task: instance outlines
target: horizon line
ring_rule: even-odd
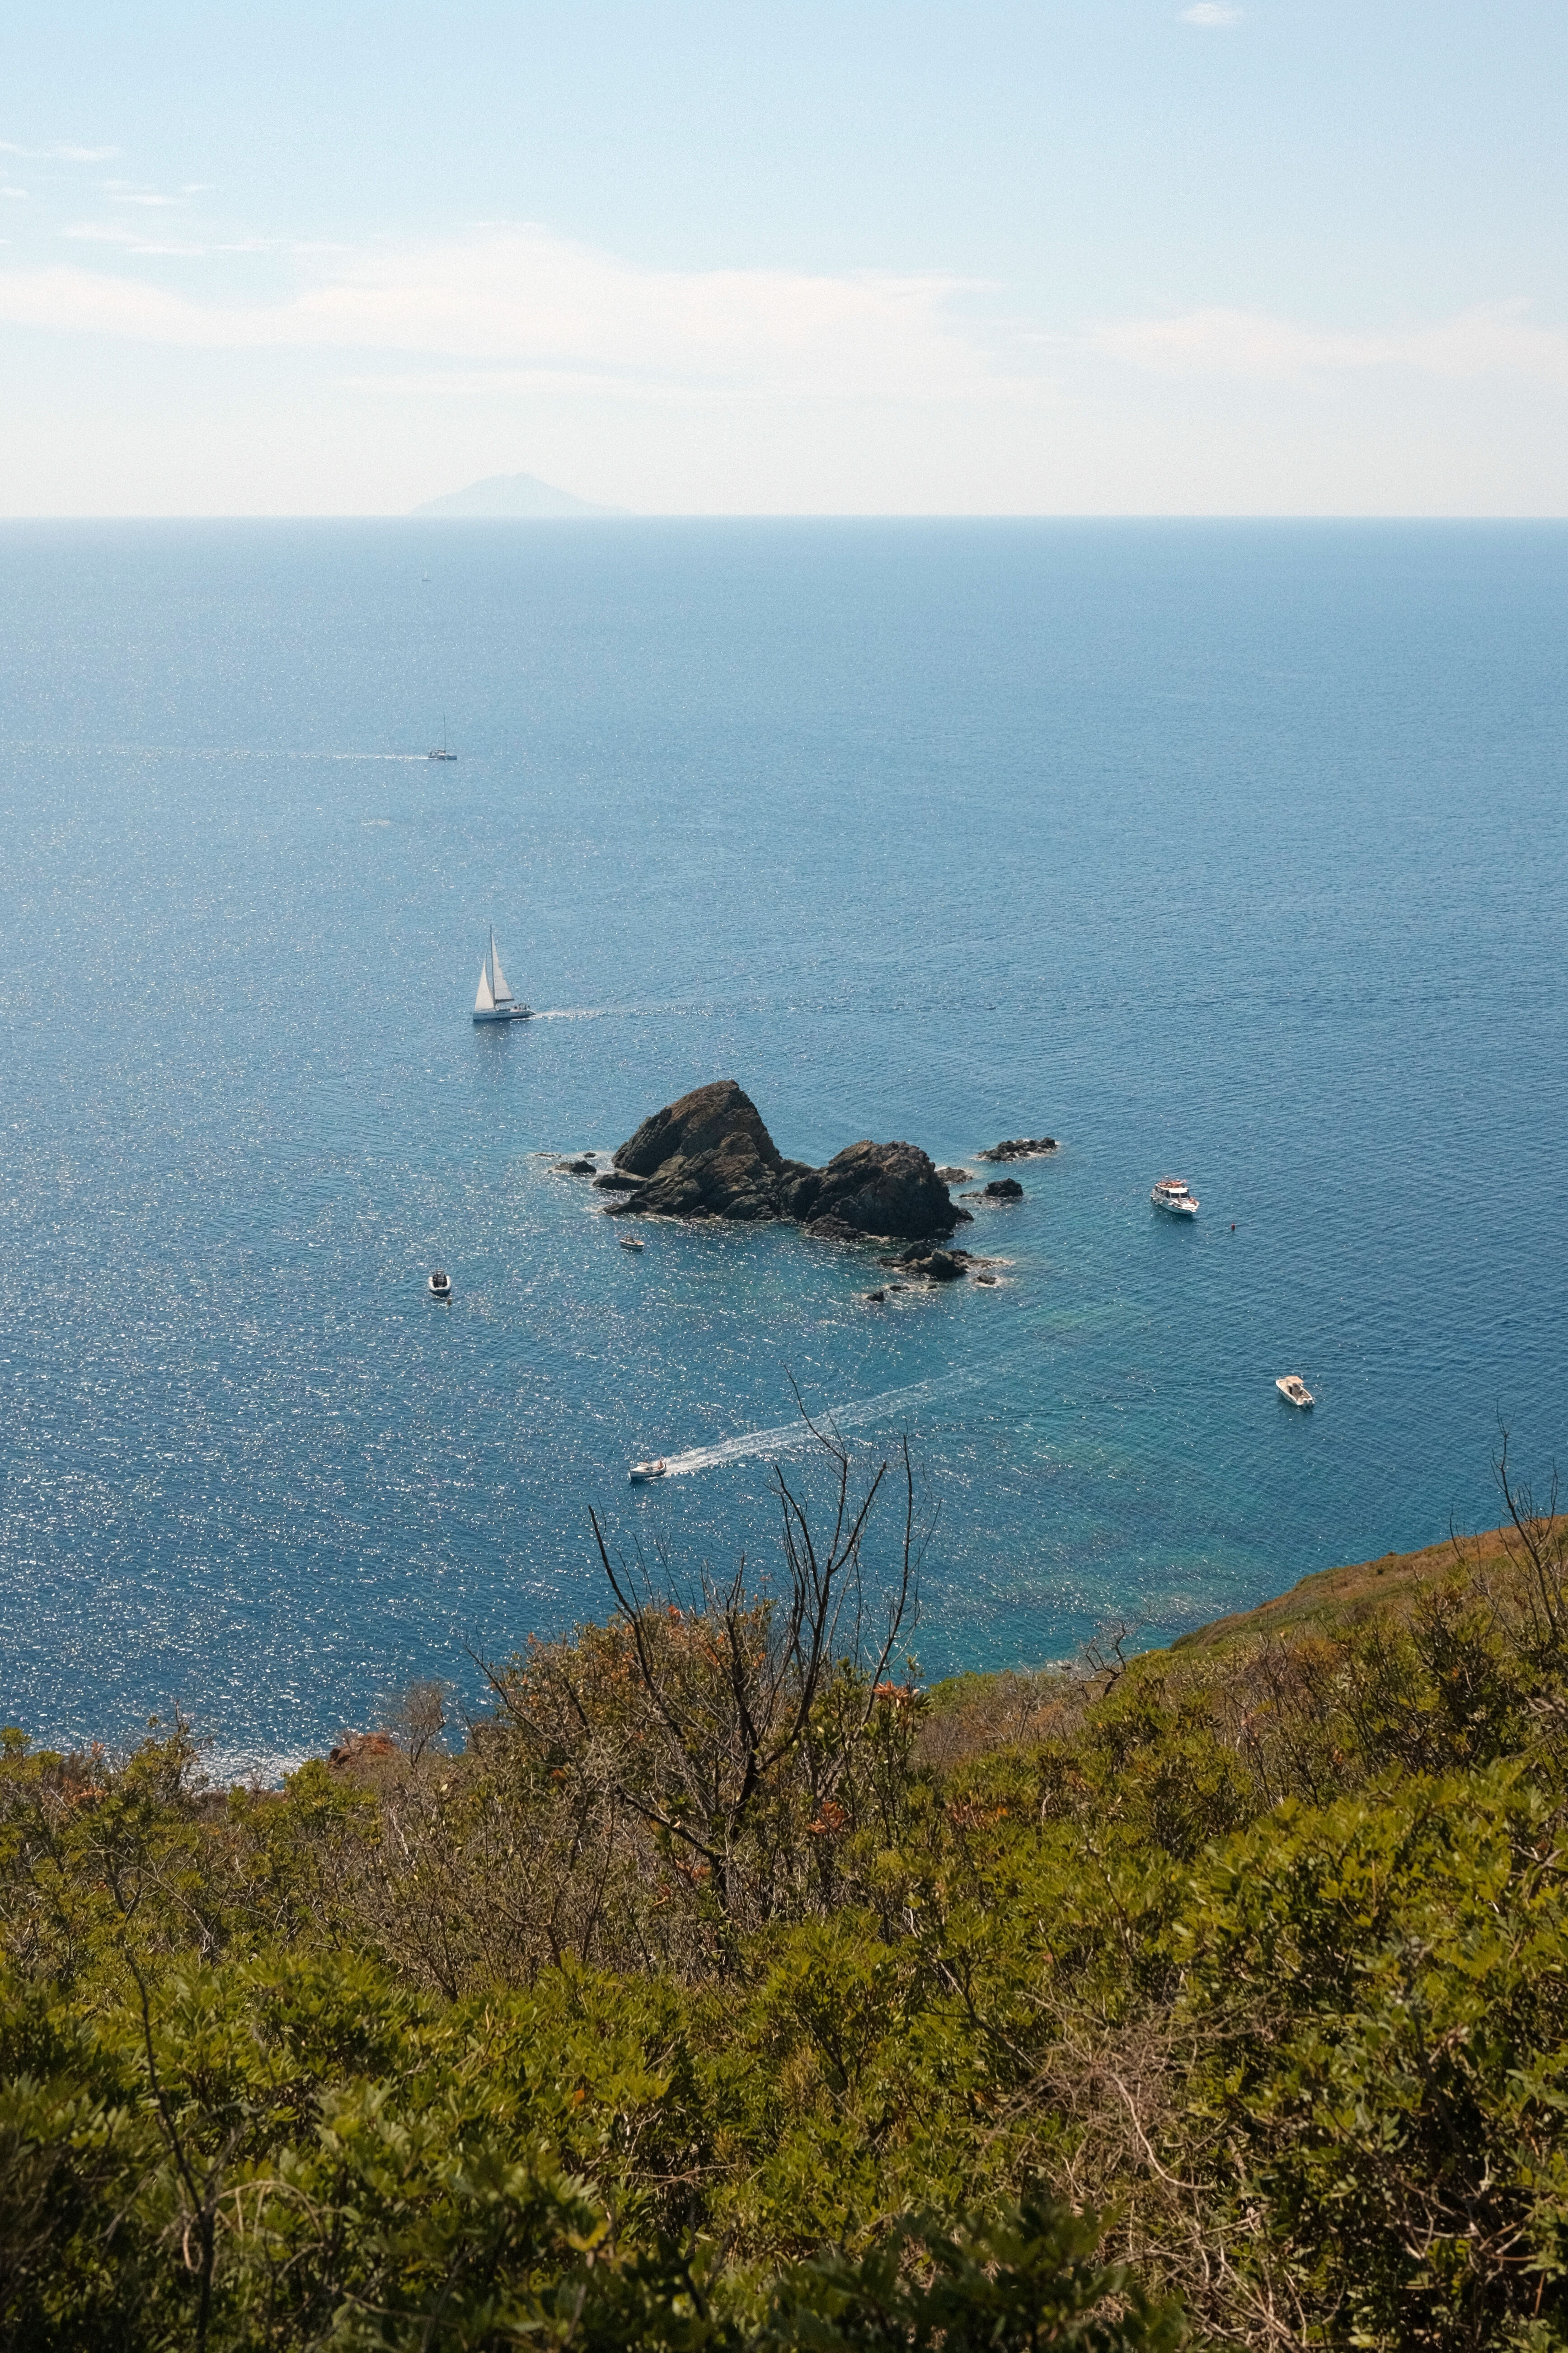
[[[0,526],[9,523],[219,522],[399,522],[434,529],[581,528],[675,522],[1077,522],[1136,523],[1224,522],[1245,523],[1561,523],[1568,521],[1568,511],[1541,513],[1394,511],[1223,510],[1144,511],[1051,509],[994,511],[957,509],[770,511],[670,509],[558,515],[434,515],[406,511],[263,511],[107,512],[0,512]]]

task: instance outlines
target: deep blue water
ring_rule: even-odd
[[[1500,1415],[1535,1474],[1563,1447],[1568,530],[1552,525],[634,523],[5,526],[0,533],[0,1021],[4,1714],[45,1737],[130,1736],[146,1714],[183,1704],[229,1765],[295,1757],[425,1673],[476,1688],[468,1647],[500,1651],[604,1609],[585,1519],[592,1502],[690,1568],[769,1549],[766,1450],[721,1446],[788,1421],[790,1377],[867,1446],[909,1429],[940,1512],[916,1647],[923,1672],[1060,1656],[1118,1615],[1158,1639],[1329,1566],[1496,1520],[1489,1466]],[[865,1134],[963,1159],[999,1135],[1050,1130],[1064,1148],[964,1238],[1011,1261],[1005,1282],[867,1307],[863,1262],[792,1231],[651,1229],[640,1258],[550,1155],[618,1143],[652,1107],[721,1074],[749,1088],[784,1152],[815,1160]],[[468,1020],[486,927],[493,919],[512,984],[552,1017],[496,1033]],[[710,1467],[634,1496],[628,1458],[712,1445]],[[1203,1197],[1195,1226],[1159,1219],[1147,1192],[1170,1169]],[[1320,1404],[1292,1414],[1272,1383],[1301,1370]],[[422,1292],[435,1261],[457,1281],[449,1310]],[[445,711],[460,760],[427,763]]]

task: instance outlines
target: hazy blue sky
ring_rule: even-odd
[[[1314,512],[1561,514],[1568,511],[1567,9],[1563,0],[963,0],[963,5],[644,0],[363,7],[289,0],[258,7],[54,1],[6,16],[0,64],[0,512],[28,513],[394,512],[481,475],[527,470],[594,499],[650,512]]]

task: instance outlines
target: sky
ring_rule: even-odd
[[[1568,512],[1568,8],[1562,0],[512,0],[507,5],[53,0],[0,23],[0,515],[395,514],[481,477],[525,470],[591,500],[644,513],[1563,515]]]

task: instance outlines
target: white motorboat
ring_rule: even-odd
[[[1196,1216],[1200,1206],[1199,1201],[1191,1194],[1184,1181],[1166,1176],[1157,1181],[1152,1190],[1151,1200],[1156,1208],[1176,1215]]]
[[[432,761],[447,762],[456,761],[458,755],[447,746],[446,717],[443,713],[443,733],[441,744],[438,748],[431,748],[427,754],[427,758]]]
[[[452,1289],[450,1278],[442,1269],[435,1269],[427,1278],[427,1290],[432,1297],[441,1300],[450,1299]]]
[[[631,1237],[621,1237],[618,1244],[622,1249],[634,1251],[641,1251],[647,1247],[643,1240]]]
[[[512,997],[500,966],[491,928],[488,950],[482,965],[472,1018],[475,1023],[502,1022],[532,1018],[531,1008]]]
[[[1275,1385],[1280,1395],[1291,1405],[1298,1408],[1311,1408],[1315,1402],[1313,1396],[1307,1388],[1301,1377],[1296,1373],[1277,1378]]]
[[[632,1464],[628,1474],[632,1483],[645,1483],[667,1475],[668,1465],[663,1457]]]

